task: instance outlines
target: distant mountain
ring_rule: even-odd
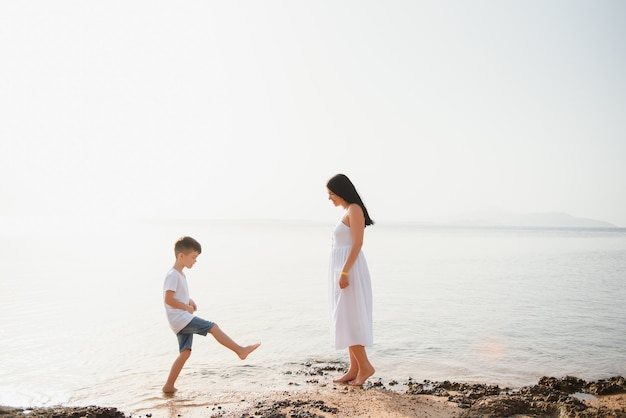
[[[549,227],[566,228],[570,227],[587,228],[614,228],[617,226],[608,222],[584,218],[577,217],[564,213],[553,212],[549,213],[532,213],[518,214],[495,211],[483,211],[467,214],[461,219],[452,223],[459,225],[476,226],[502,226],[525,227]]]

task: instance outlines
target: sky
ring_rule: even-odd
[[[327,199],[326,180],[340,172],[352,178],[373,219],[380,222],[426,221],[490,208],[515,213],[562,212],[626,227],[626,5],[622,0],[436,1],[158,1],[31,1],[0,1],[0,219],[60,218],[69,219],[236,219],[240,218],[334,220],[340,215]]]

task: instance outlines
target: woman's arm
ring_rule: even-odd
[[[354,264],[362,248],[363,242],[365,223],[363,209],[357,204],[352,204],[348,207],[347,216],[348,225],[350,228],[352,239],[352,245],[346,261],[345,261],[340,279],[339,284],[342,289],[349,285],[349,279],[348,281],[349,274],[342,274],[344,273],[348,273]]]

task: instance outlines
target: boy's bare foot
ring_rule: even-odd
[[[246,359],[248,355],[258,348],[261,344],[257,343],[255,344],[244,347],[241,351],[237,352],[237,354],[241,360],[242,360]]]
[[[162,389],[163,393],[167,394],[171,394],[175,393],[178,389],[173,386],[164,386]]]
[[[375,373],[375,368],[371,367],[365,370],[359,370],[357,377],[353,380],[348,383],[352,386],[363,386],[363,385],[367,380],[370,377]]]

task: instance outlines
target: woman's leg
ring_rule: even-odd
[[[358,363],[353,353],[352,347],[349,347],[348,350],[350,358],[350,362],[349,369],[344,375],[337,379],[333,380],[333,382],[338,383],[347,383],[353,380],[357,377],[358,371]]]
[[[368,378],[372,376],[375,372],[374,368],[369,361],[366,351],[365,347],[361,345],[356,345],[350,347],[351,354],[355,359],[358,366],[358,372],[354,379],[350,381],[350,385],[357,386],[362,386]]]

